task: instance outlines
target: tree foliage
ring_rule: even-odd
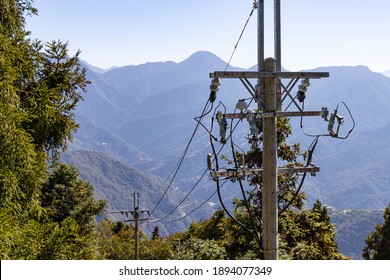
[[[365,239],[366,245],[363,249],[362,255],[364,259],[369,260],[390,260],[390,203],[385,210],[384,217],[384,224],[377,224],[374,231]]]
[[[95,201],[93,195],[93,187],[79,179],[75,169],[61,164],[52,170],[48,167],[59,159],[61,152],[65,150],[68,142],[77,128],[73,112],[87,87],[86,70],[80,67],[78,52],[71,57],[68,53],[68,44],[57,41],[43,43],[38,40],[32,41],[29,37],[30,33],[25,30],[25,16],[38,14],[32,0],[0,0],[0,187],[0,259],[88,259],[98,257],[94,234],[94,216],[102,210],[105,204],[103,201]]]

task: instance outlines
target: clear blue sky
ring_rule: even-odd
[[[135,65],[150,62],[170,60],[180,62],[199,50],[212,52],[227,62],[253,5],[253,0],[90,0],[35,0],[35,5],[39,11],[39,15],[27,19],[27,29],[32,31],[32,37],[46,41],[57,40],[68,41],[71,53],[81,49],[81,58],[93,65],[103,68],[114,66]],[[390,0],[282,0],[282,65],[290,71],[294,71],[322,66],[355,65],[365,65],[378,72],[390,69]],[[257,63],[257,10],[253,15],[238,47],[232,62],[233,66],[250,67]],[[273,0],[265,0],[266,28],[266,56],[273,56]]]

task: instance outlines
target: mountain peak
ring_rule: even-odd
[[[216,65],[222,64],[222,65],[227,63],[223,61],[223,60],[214,54],[210,52],[206,51],[200,51],[193,53],[191,56],[180,63],[181,64],[195,63],[199,65],[201,64]]]

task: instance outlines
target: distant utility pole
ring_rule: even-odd
[[[139,193],[134,193],[133,196],[134,203],[133,204],[133,210],[124,210],[116,212],[111,212],[114,213],[119,213],[124,214],[127,216],[128,213],[132,213],[133,219],[126,220],[123,222],[134,222],[135,234],[134,232],[135,248],[134,256],[135,260],[139,260],[139,222],[141,221],[145,221],[149,220],[150,213],[148,209],[139,209]],[[148,213],[148,218],[140,218],[140,216],[144,214],[144,213]]]
[[[274,0],[275,28],[274,38],[275,58],[264,59],[264,0],[257,0],[258,18],[258,72],[217,71],[209,74],[214,79],[211,83],[218,84],[218,79],[239,78],[257,103],[258,107],[254,112],[247,110],[241,113],[225,114],[218,112],[223,119],[238,119],[242,120],[247,118],[250,123],[256,117],[262,119],[263,127],[263,161],[262,168],[255,169],[242,165],[236,168],[223,171],[212,169],[211,174],[214,180],[224,177],[229,178],[251,176],[262,176],[263,183],[262,198],[262,228],[263,252],[266,260],[278,260],[278,207],[277,203],[278,193],[278,173],[290,174],[307,172],[314,173],[319,171],[319,167],[313,165],[304,167],[278,167],[277,160],[277,117],[284,117],[321,116],[327,121],[328,109],[323,107],[321,111],[303,111],[302,107],[297,103],[296,98],[300,102],[304,99],[307,88],[310,84],[308,79],[318,79],[330,76],[328,72],[281,72],[281,5],[280,0]],[[282,103],[288,97],[292,102],[299,111],[282,111]],[[300,79],[299,91],[300,97],[290,94],[292,90]],[[287,86],[283,84],[282,79],[291,79]],[[257,81],[257,87],[252,85],[250,79]],[[252,136],[256,141],[260,141],[256,134]]]

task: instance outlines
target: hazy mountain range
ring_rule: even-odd
[[[185,148],[197,123],[194,118],[199,116],[209,96],[210,72],[225,70],[226,62],[209,52],[197,52],[181,63],[169,62],[147,63],[142,65],[119,67],[104,71],[85,64],[91,84],[83,102],[79,106],[76,113],[80,128],[65,160],[77,166],[82,177],[90,181],[96,187],[96,196],[108,199],[111,209],[121,209],[132,206],[132,192],[137,191],[141,193],[140,207],[153,209],[166,189],[167,194],[155,210],[153,218],[158,219],[174,210],[165,221],[182,217],[198,207],[215,192],[215,183],[206,175],[206,155],[211,152],[208,133],[201,126],[197,131],[176,178],[167,191],[173,171]],[[345,136],[355,123],[355,129],[348,139],[344,140],[321,137],[314,155],[314,162],[321,170],[316,177],[308,177],[303,189],[308,195],[309,204],[318,198],[325,204],[338,209],[384,209],[390,202],[390,172],[386,172],[390,164],[389,132],[390,124],[390,78],[380,73],[374,73],[364,66],[350,67],[324,67],[308,71],[325,71],[331,73],[329,78],[311,81],[305,101],[305,110],[318,110],[326,106],[332,112],[338,104],[339,113],[345,118],[339,136]],[[221,100],[228,112],[232,112],[238,99],[251,97],[239,80],[224,79],[213,110],[203,121],[208,128],[215,108]],[[300,142],[307,149],[313,138],[304,134],[322,134],[327,132],[327,123],[318,117],[303,118],[301,130],[299,118],[292,120],[293,130],[292,143]],[[219,206],[216,198],[212,198],[209,202],[179,222],[175,229],[182,229],[192,220],[207,217]],[[235,141],[240,145],[246,143],[245,136],[248,132],[248,124],[243,122],[235,133]],[[237,186],[230,184],[224,193],[226,201],[239,194]],[[342,101],[349,107],[353,120],[349,114]],[[230,66],[229,70],[245,70]],[[177,209],[174,208],[185,198]],[[213,132],[218,135],[218,127]]]

